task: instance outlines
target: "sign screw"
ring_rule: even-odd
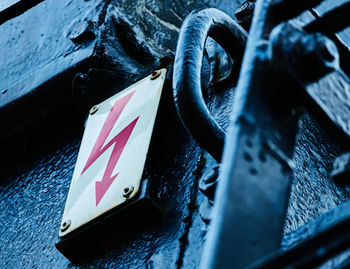
[[[65,232],[70,227],[71,223],[71,221],[69,220],[64,221],[61,225],[61,229],[60,227],[61,232]]]
[[[134,191],[134,187],[132,186],[128,186],[130,187],[125,187],[123,191],[123,197],[127,198],[130,197],[130,196],[133,192]]]
[[[157,78],[161,75],[161,71],[157,70],[154,70],[156,71],[153,71],[150,78],[151,80],[155,80]]]
[[[99,105],[96,105],[92,107],[90,111],[90,115],[91,115],[95,114],[98,110],[99,109]]]

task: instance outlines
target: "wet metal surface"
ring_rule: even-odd
[[[56,250],[54,245],[58,240],[58,230],[82,135],[83,119],[71,118],[71,122],[56,113],[53,122],[48,121],[53,114],[41,112],[52,110],[51,103],[64,103],[56,94],[47,106],[38,110],[31,108],[25,113],[38,115],[40,125],[32,125],[20,133],[20,140],[11,140],[11,135],[4,140],[2,150],[2,158],[19,164],[20,168],[7,171],[0,179],[0,268],[195,268],[199,266],[202,249],[211,220],[212,201],[199,190],[199,186],[217,165],[208,153],[203,152],[185,131],[177,117],[172,101],[171,84],[168,80],[159,109],[159,128],[155,131],[159,143],[151,150],[146,172],[159,185],[158,198],[165,215],[159,223],[146,232],[136,235],[134,239],[110,250],[102,257],[83,265],[73,265]],[[65,2],[46,0],[22,15],[0,25],[0,53],[8,56],[0,58],[0,103],[4,105],[23,95],[33,91],[44,81],[68,69],[72,70],[65,82],[55,82],[57,89],[50,84],[44,90],[66,91],[66,96],[71,96],[72,86],[79,93],[87,93],[101,97],[101,89],[111,92],[116,92],[136,81],[142,72],[148,72],[161,57],[175,50],[178,33],[183,19],[194,8],[212,6],[221,9],[233,17],[239,1],[195,1],[188,4],[183,1],[164,1],[161,6],[153,1],[101,1],[72,1]],[[284,231],[286,235],[283,246],[291,246],[297,239],[291,236],[293,230],[298,238],[316,232],[319,228],[297,230],[310,221],[349,199],[350,189],[349,185],[337,185],[332,180],[330,174],[335,156],[343,152],[343,146],[330,138],[307,113],[300,122],[293,159],[296,165],[293,172],[295,176]],[[227,130],[234,100],[234,88],[227,87],[213,88],[205,94],[209,110],[221,127]],[[341,94],[348,94],[348,88],[338,83],[328,84],[314,90],[336,116],[347,126],[350,121],[348,116],[349,104],[341,103]],[[75,64],[90,57],[95,51],[99,61],[78,68]],[[41,154],[32,156],[31,143],[26,137],[35,137],[37,147],[42,150]],[[2,117],[0,121],[6,132],[18,128]],[[64,122],[59,133],[53,132],[50,128],[58,122]],[[340,87],[339,96],[329,96],[329,88]],[[211,60],[225,58],[216,56],[208,49]],[[2,165],[1,172],[8,169],[8,165]],[[36,104],[47,101],[36,98]],[[27,156],[26,161],[21,160],[25,151]],[[131,33],[127,42],[124,33]],[[208,68],[205,78],[209,77],[210,68]],[[44,147],[45,144],[55,144],[51,147]],[[86,106],[84,115],[90,111]],[[252,163],[251,172],[256,173]],[[85,96],[78,103],[83,104]],[[342,256],[341,261],[347,260]]]

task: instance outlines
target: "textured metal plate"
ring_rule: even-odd
[[[59,235],[64,236],[112,209],[116,208],[135,196],[139,191],[142,175],[156,116],[165,77],[166,69],[161,69],[159,77],[149,76],[103,102],[93,107],[90,112],[73,176],[62,220],[61,229]]]

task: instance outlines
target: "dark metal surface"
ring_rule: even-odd
[[[91,105],[135,82],[146,74],[150,73],[162,58],[175,49],[178,32],[184,17],[194,9],[208,5],[220,7],[232,16],[239,2],[225,1],[197,1],[191,4],[165,1],[161,4],[150,1],[103,1],[102,9],[95,8],[99,1],[45,1],[20,16],[1,25],[1,54],[7,57],[1,57],[1,86],[5,91],[0,96],[2,104],[10,104],[1,107],[1,156],[2,160],[0,188],[2,235],[0,242],[0,268],[194,268],[199,266],[201,252],[210,218],[210,205],[206,196],[199,191],[198,184],[217,164],[208,154],[202,153],[183,128],[176,114],[172,99],[171,75],[167,80],[159,110],[160,127],[155,132],[158,145],[149,154],[146,173],[159,189],[157,196],[165,217],[144,233],[136,233],[134,239],[121,245],[116,245],[102,256],[87,264],[73,265],[55,249],[61,217],[77,155],[83,128],[84,118]],[[208,107],[218,122],[225,130],[228,122],[233,94],[232,88],[226,87],[217,92],[207,92]],[[213,48],[210,53],[211,61],[205,63],[203,78],[209,78],[210,64],[220,67],[221,56]],[[85,53],[81,63],[73,61],[62,63],[60,55],[66,60],[74,53],[79,55]],[[15,78],[25,78],[22,82],[26,95],[21,96],[21,89],[14,86]],[[91,17],[84,18],[90,12],[99,14],[97,26]],[[49,82],[42,85],[38,82],[42,75],[47,75]],[[12,41],[23,29],[27,35]],[[67,35],[70,25],[74,25],[72,33]],[[37,75],[32,73],[38,68]]]
[[[184,241],[189,232],[193,209],[189,205],[195,201],[197,193],[190,191],[202,175],[193,173],[201,162],[199,150],[186,134],[176,117],[175,107],[172,114],[164,114],[162,118],[163,126],[169,126],[158,131],[157,135],[159,147],[153,149],[158,154],[150,153],[152,165],[148,165],[147,171],[159,187],[158,199],[165,215],[162,221],[144,233],[136,234],[134,239],[121,245],[117,244],[103,256],[94,260],[86,265],[74,266],[61,254],[55,248],[55,244],[58,240],[58,231],[66,197],[71,179],[79,146],[79,141],[70,144],[35,163],[24,167],[14,175],[6,178],[6,183],[2,178],[1,193],[1,220],[4,224],[0,246],[1,264],[2,268],[28,268],[33,266],[51,268],[70,268],[91,267],[99,268],[103,267],[122,268],[128,267],[135,268],[144,268],[148,265],[156,267],[162,266],[176,267],[176,263],[183,262],[188,242]],[[168,138],[173,135],[180,138],[169,143]],[[191,264],[198,264],[200,258],[196,255]],[[171,88],[167,87],[166,91],[170,101],[171,93]],[[198,225],[207,228],[201,220]],[[164,106],[169,108],[169,103],[165,102]],[[178,166],[184,168],[179,171]]]
[[[0,268],[199,268],[203,246],[212,217],[212,189],[221,180],[216,177],[223,169],[206,153],[201,151],[182,127],[172,101],[171,77],[168,77],[159,114],[162,127],[155,131],[160,144],[151,151],[146,172],[159,188],[158,195],[165,216],[158,224],[124,244],[114,246],[102,256],[87,264],[73,265],[53,247],[58,239],[58,229],[79,146],[85,114],[91,105],[137,81],[159,64],[167,65],[171,61],[182,21],[192,10],[209,6],[218,8],[233,18],[240,1],[141,1],[135,0],[113,1],[82,0],[65,2],[46,0],[0,25],[0,96],[1,149],[0,208],[1,233],[0,246]],[[263,173],[269,174],[272,166],[276,168],[278,179],[290,176],[280,173],[279,167],[289,167],[284,160],[292,159],[294,180],[284,226],[275,235],[269,244],[274,247],[284,232],[283,247],[288,248],[321,231],[320,219],[310,222],[318,217],[323,219],[322,223],[348,216],[346,207],[322,215],[350,198],[349,185],[336,185],[330,175],[335,157],[344,151],[345,145],[323,130],[319,122],[307,113],[298,121],[295,148],[291,156],[285,156],[273,146],[293,135],[287,122],[283,125],[262,122],[255,132],[254,141],[241,141],[242,150],[238,152],[243,158],[238,173],[247,173],[256,193],[262,193],[255,183]],[[213,73],[223,78],[229,69],[225,53],[210,37],[206,45],[201,78],[204,95],[209,111],[224,130],[228,129],[230,115],[233,109],[240,110],[240,106],[233,106],[234,98],[238,105],[243,97],[237,95],[231,85],[208,84]],[[349,89],[348,84],[339,74],[333,73],[307,87],[309,91],[323,102],[333,117],[347,129],[350,125],[350,107],[345,98]],[[335,35],[343,69],[349,62],[342,56],[349,51],[350,38],[348,28]],[[308,14],[309,22],[343,2],[342,0],[328,0]],[[263,144],[270,128],[280,128],[283,139]],[[272,231],[274,225],[262,227],[271,220],[259,213],[260,227],[255,234]],[[329,267],[347,264],[348,251],[325,264]],[[252,130],[250,119],[237,122],[251,139]],[[282,108],[286,99],[286,87],[277,87]],[[258,103],[252,104],[251,109],[259,110],[267,92],[262,92]],[[279,221],[278,216],[283,216],[281,204],[276,207],[279,215],[271,214]],[[230,227],[229,233],[239,234],[238,228]],[[236,181],[237,187],[244,183],[243,179]],[[275,201],[285,199],[274,194]],[[260,109],[261,116],[270,114]],[[255,217],[245,213],[249,219]]]
[[[283,268],[316,268],[329,259],[342,253],[349,248],[350,242],[350,235],[348,231],[350,220],[349,216],[347,215],[349,203],[348,202],[329,212],[327,212],[324,216],[317,219],[301,229],[304,233],[306,229],[315,230],[309,234],[309,238],[305,238],[304,234],[298,231],[289,235],[285,242],[292,241],[299,236],[298,244],[291,248],[277,251],[261,261],[252,265],[252,268],[274,268],[278,267]]]
[[[301,13],[304,8],[311,8],[321,1],[303,3],[308,6],[296,5],[290,1],[262,1],[257,2],[238,85],[231,132],[227,136],[219,183],[215,201],[215,218],[211,228],[202,263],[204,268],[241,268],[249,266],[263,268],[314,266],[346,248],[348,236],[341,232],[347,225],[344,219],[345,224],[317,236],[314,241],[306,241],[291,250],[271,258],[268,262],[256,264],[256,262],[279,251],[284,223],[284,214],[289,196],[288,183],[296,167],[292,161],[297,133],[298,109],[302,106],[317,116],[317,120],[323,123],[335,123],[340,133],[345,133],[344,141],[350,142],[347,130],[338,120],[331,117],[321,117],[321,110],[324,114],[329,112],[326,105],[317,103],[320,107],[314,105],[319,99],[313,100],[305,96],[306,85],[323,77],[332,71],[345,75],[339,70],[337,50],[333,42],[319,34],[308,34],[288,24],[275,25]],[[260,154],[266,150],[266,145],[271,145],[271,140],[273,146],[272,163],[269,164],[269,170],[265,170]],[[259,160],[249,171],[245,161]],[[247,139],[255,151],[247,153]],[[283,174],[278,173],[278,166],[282,167]],[[305,258],[296,259],[304,252]],[[312,66],[316,66],[311,72],[307,72]],[[345,85],[349,86],[349,81],[346,77]],[[345,97],[345,103],[350,104],[349,100]],[[283,12],[282,7],[289,9]]]
[[[261,41],[265,34],[263,28],[265,15],[267,11],[267,2],[260,1],[260,5],[257,6],[253,20],[245,56],[243,62],[237,89],[237,96],[235,100],[235,108],[231,130],[227,135],[225,149],[223,157],[223,167],[216,195],[214,212],[215,216],[210,232],[208,241],[203,257],[203,268],[226,268],[229,264],[235,268],[242,268],[278,249],[283,235],[283,227],[285,212],[289,195],[293,165],[291,161],[294,147],[294,141],[297,130],[297,118],[292,116],[288,110],[288,103],[280,98],[280,88],[289,89],[276,81],[270,81],[266,79],[271,72],[267,63],[266,51],[267,47]]]

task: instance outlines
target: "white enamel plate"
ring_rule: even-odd
[[[78,228],[110,210],[122,205],[127,200],[135,196],[139,191],[141,179],[155,121],[166,73],[164,68],[147,77],[91,109],[82,141],[64,211],[59,236],[65,236]]]

